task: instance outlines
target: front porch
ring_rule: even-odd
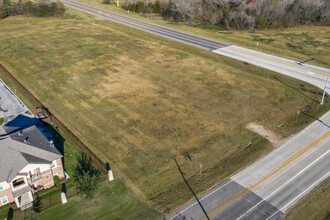
[[[17,208],[22,208],[20,209],[24,210],[32,206],[33,204],[33,198],[31,189],[32,188],[28,185],[17,190],[13,191],[13,194]]]

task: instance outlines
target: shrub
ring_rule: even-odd
[[[61,2],[57,1],[58,2],[52,2],[48,0],[42,1],[35,3],[31,1],[21,2],[22,1],[16,2],[12,2],[9,0],[4,0],[2,1],[0,0],[0,18],[4,18],[10,16],[22,15],[35,16],[41,17],[60,16],[64,15],[65,10],[64,6]]]
[[[39,196],[37,195],[36,199],[33,201],[33,211],[36,213],[40,213],[41,211],[41,200]]]
[[[90,159],[87,158],[85,154],[81,154],[81,156],[78,160],[76,165],[75,165],[73,178],[74,177],[75,178],[76,186],[78,193],[87,198],[92,198],[97,188],[97,184],[99,180],[100,172],[92,163]]]
[[[135,12],[140,13],[142,10],[143,6],[143,2],[139,1],[136,5],[135,10]]]
[[[53,178],[55,186],[58,187],[59,185],[59,178],[56,174]]]
[[[111,4],[111,0],[102,0],[102,4]]]
[[[267,24],[267,22],[265,18],[263,17],[259,17],[257,21],[257,27],[261,29],[265,28]]]

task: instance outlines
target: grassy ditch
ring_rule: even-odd
[[[35,96],[40,100],[98,156],[105,162],[110,162],[114,171],[119,174],[134,193],[141,191],[140,198],[144,196],[166,212],[175,209],[192,197],[191,193],[183,181],[173,159],[175,157],[196,193],[203,192],[273,149],[269,141],[244,128],[248,123],[255,122],[284,136],[288,136],[300,130],[329,109],[329,97],[326,98],[326,105],[318,105],[322,91],[308,84],[266,70],[180,43],[164,39],[160,39],[156,36],[110,22],[90,19],[46,18],[30,18],[14,17],[1,21],[0,46],[0,62]],[[304,110],[308,106],[308,115],[301,115],[295,124],[296,109]],[[203,163],[203,178],[199,177],[198,163]]]
[[[308,215],[309,220],[323,220],[330,219],[330,208],[329,204],[330,198],[330,178],[326,180],[316,188],[313,190],[293,207],[289,211],[286,215],[285,220],[293,220],[306,219]]]

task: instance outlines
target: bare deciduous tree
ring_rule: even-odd
[[[252,29],[256,27],[261,28],[271,28],[286,27],[301,24],[308,22],[322,22],[329,25],[330,17],[329,6],[325,0],[258,0],[253,4],[249,4],[247,0],[126,0],[125,9],[134,8],[139,4],[143,4],[142,12],[158,12],[166,18],[173,19],[177,21],[184,21],[189,22],[195,20],[200,20],[212,24],[217,24],[238,29],[248,28]],[[154,7],[158,8],[155,11]]]

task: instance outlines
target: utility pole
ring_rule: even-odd
[[[117,0],[117,7],[119,7],[119,0]]]
[[[325,94],[327,89],[328,81],[329,77],[327,77],[327,78],[324,90],[322,97],[321,103],[319,104],[323,105],[324,101]]]

